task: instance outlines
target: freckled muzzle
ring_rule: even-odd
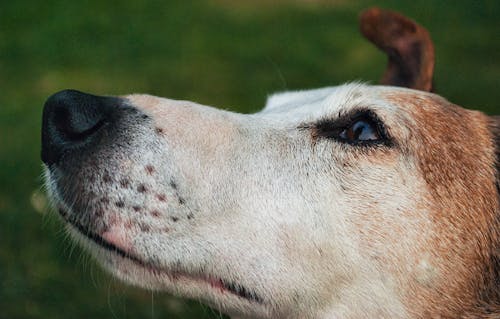
[[[161,105],[153,104],[161,100],[147,96],[130,96],[126,98],[102,97],[71,90],[66,90],[53,95],[46,102],[43,113],[41,157],[45,165],[47,189],[59,214],[71,236],[83,245],[107,269],[118,278],[144,287],[183,292],[188,296],[205,298],[213,304],[221,298],[234,300],[237,305],[265,305],[265,294],[244,278],[237,267],[225,267],[218,262],[233,255],[232,251],[225,252],[214,244],[219,234],[210,234],[211,223],[224,213],[225,208],[218,199],[222,196],[229,196],[224,183],[231,182],[236,192],[240,183],[232,179],[232,172],[244,164],[240,155],[231,154],[230,159],[236,163],[235,167],[221,167],[212,163],[227,158],[229,152],[238,148],[225,140],[230,134],[237,133],[235,117],[225,112],[198,105],[167,100]],[[213,128],[217,124],[218,130],[211,134],[199,134],[202,130],[194,129],[201,123]],[[224,178],[220,180],[210,174],[216,168]]]

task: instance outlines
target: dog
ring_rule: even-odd
[[[433,90],[434,47],[427,31],[415,22],[395,12],[372,8],[360,15],[361,33],[389,55],[389,64],[379,86],[354,83],[312,90],[280,93],[270,96],[263,111],[251,115],[238,114],[190,102],[137,94],[119,97],[96,96],[69,89],[55,94],[46,101],[43,112],[42,155],[49,195],[73,238],[86,247],[99,262],[115,276],[131,284],[155,290],[164,290],[201,301],[237,318],[500,318],[499,284],[500,258],[500,118],[462,108],[429,91]]]

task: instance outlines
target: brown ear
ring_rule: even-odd
[[[398,13],[377,8],[370,8],[361,13],[359,21],[362,34],[369,40],[388,55],[388,65],[384,74],[381,80],[381,84],[399,86],[426,91],[432,91],[433,84],[432,80],[434,67],[434,47],[428,31],[424,28],[408,18]]]

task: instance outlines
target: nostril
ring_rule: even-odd
[[[105,120],[99,116],[86,114],[82,114],[84,110],[73,110],[71,106],[69,107],[62,107],[55,111],[52,120],[52,124],[57,131],[61,134],[61,138],[74,142],[83,140],[92,135],[97,131],[105,124]]]
[[[93,137],[107,124],[113,121],[115,110],[123,103],[123,99],[112,97],[105,97],[88,94],[74,90],[65,90],[55,94],[50,97],[45,104],[43,112],[42,133],[42,161],[49,165],[56,163],[61,159],[62,155],[69,151],[82,150],[89,147],[90,142],[94,141]]]

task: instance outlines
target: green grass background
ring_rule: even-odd
[[[33,1],[0,1],[0,318],[218,318],[220,314],[194,301],[188,302],[166,295],[127,287],[106,275],[79,249],[69,244],[59,223],[48,217],[40,187],[41,162],[39,158],[41,113],[44,100],[51,94],[66,87],[99,94],[121,94],[140,92],[195,101],[241,112],[254,112],[261,108],[267,95],[275,91],[335,85],[350,80],[363,80],[376,83],[385,66],[385,57],[358,35],[357,14],[364,8],[374,5],[401,11],[425,25],[435,41],[437,61],[435,77],[437,92],[458,104],[490,113],[500,114],[500,90],[498,78],[500,71],[500,1],[350,1],[346,0],[254,1],[221,0],[217,1],[57,1],[53,0]]]

